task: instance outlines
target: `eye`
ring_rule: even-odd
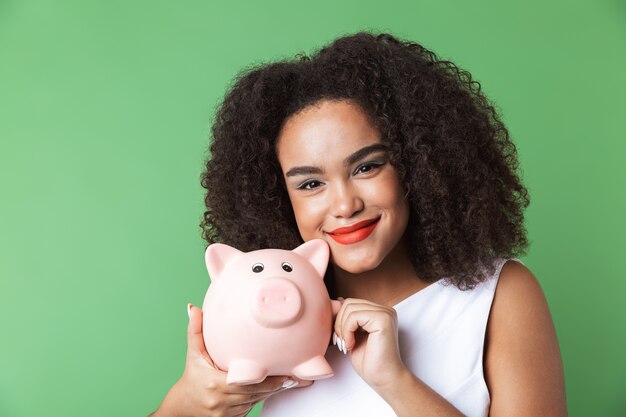
[[[369,162],[361,165],[355,170],[355,174],[364,173],[366,173],[370,171],[380,167],[380,166],[384,165],[384,162]]]
[[[307,181],[306,181],[297,186],[297,189],[306,189],[308,190],[316,188],[320,186],[321,184],[321,182],[317,180],[309,180]]]
[[[263,271],[264,269],[264,265],[261,263],[257,263],[252,266],[252,271],[256,273],[259,273]]]
[[[282,269],[287,272],[292,272],[293,268],[292,265],[286,262],[283,262],[282,265]]]

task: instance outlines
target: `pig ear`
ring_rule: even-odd
[[[321,239],[313,239],[299,246],[292,251],[293,252],[306,258],[314,267],[322,278],[323,278],[328,265],[329,255],[329,248],[327,243]]]
[[[205,263],[211,280],[215,280],[219,279],[225,266],[233,259],[244,253],[226,244],[215,243],[210,245],[205,252]]]

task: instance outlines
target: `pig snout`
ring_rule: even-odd
[[[287,326],[297,321],[299,318],[303,308],[301,295],[297,286],[292,282],[283,278],[268,278],[259,283],[255,296],[253,314],[256,321],[262,326],[272,328],[278,328]]]

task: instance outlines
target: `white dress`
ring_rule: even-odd
[[[462,291],[455,286],[440,280],[415,293],[394,306],[398,316],[400,354],[404,363],[416,376],[451,403],[464,414],[471,417],[484,417],[488,415],[490,398],[483,374],[483,351],[486,326],[501,268],[508,259],[497,259],[494,274],[471,290]],[[391,417],[396,415],[391,408],[353,369],[349,358],[331,344],[326,353],[326,358],[335,372],[334,377],[316,381],[312,386],[287,390],[266,399],[261,413],[261,417]]]

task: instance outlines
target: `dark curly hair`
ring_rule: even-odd
[[[443,278],[463,289],[471,288],[493,273],[493,258],[523,255],[527,243],[523,212],[529,203],[528,193],[517,174],[518,168],[516,149],[494,107],[482,93],[480,84],[452,62],[441,60],[432,52],[415,42],[404,41],[386,33],[360,32],[334,40],[310,57],[301,53],[293,59],[257,65],[239,73],[216,113],[212,129],[211,155],[201,176],[201,184],[206,190],[204,218],[200,225],[207,243],[222,242],[246,251],[269,247],[292,249],[303,242],[298,230],[275,149],[277,136],[286,118],[321,100],[350,100],[358,104],[370,117],[388,148],[389,157],[408,193],[410,215],[406,235],[412,263],[419,277],[430,282]],[[326,281],[332,296],[332,272],[330,267]]]

